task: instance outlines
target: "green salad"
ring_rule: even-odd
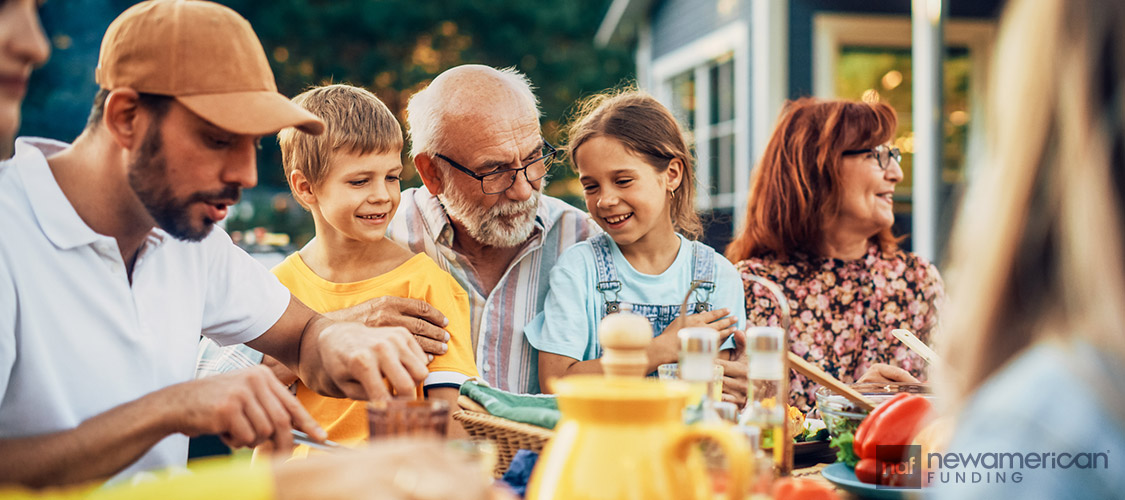
[[[861,458],[855,453],[853,444],[854,442],[854,432],[850,431],[831,439],[830,444],[837,448],[837,460],[844,463],[848,466],[854,468]]]
[[[807,421],[802,433],[793,438],[794,443],[798,443],[828,440],[829,434],[826,427],[818,421],[819,425],[812,424],[813,421]],[[760,446],[763,448],[773,448],[774,440],[772,431],[767,433],[763,433]]]

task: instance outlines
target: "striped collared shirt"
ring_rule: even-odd
[[[479,373],[492,387],[516,393],[539,393],[537,352],[530,346],[523,332],[524,328],[542,308],[548,289],[550,272],[560,254],[570,246],[600,231],[586,213],[558,199],[547,196],[541,196],[534,224],[536,228],[526,245],[508,266],[502,277],[490,294],[485,295],[481,284],[468,260],[452,249],[454,228],[440,201],[424,188],[412,188],[402,192],[398,210],[387,231],[388,237],[407,246],[414,252],[427,254],[444,270],[452,275],[470,295],[472,339]]]

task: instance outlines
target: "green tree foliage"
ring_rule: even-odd
[[[282,93],[292,97],[309,87],[327,83],[347,83],[364,87],[378,95],[403,123],[405,106],[410,96],[447,68],[467,63],[516,68],[530,76],[541,102],[544,136],[557,144],[568,111],[577,99],[633,78],[633,54],[623,48],[597,49],[592,40],[611,0],[528,1],[524,0],[217,0],[246,16],[261,39]],[[135,2],[131,0],[69,0],[65,2],[49,2],[41,9],[45,26],[54,46],[53,59],[34,74],[24,111],[24,133],[71,141],[82,128],[94,93],[93,72],[102,35],[111,20]],[[259,154],[259,187],[247,192],[244,199],[253,209],[236,210],[226,223],[232,231],[262,226],[292,235],[297,246],[312,236],[312,221],[289,197],[276,141],[267,137]],[[566,166],[554,170],[547,192],[582,206],[571,170]],[[420,185],[409,158],[404,155],[404,187]]]
[[[501,67],[513,66],[529,76],[541,101],[544,135],[557,145],[569,111],[576,100],[633,78],[633,54],[620,48],[600,49],[593,44],[593,36],[607,9],[610,0],[585,0],[532,2],[521,0],[418,1],[414,0],[340,1],[314,0],[228,0],[227,4],[247,17],[259,35],[272,64],[281,93],[292,96],[315,84],[346,83],[365,87],[380,97],[404,124],[407,99],[444,70],[461,64],[475,63]],[[265,225],[271,230],[292,234],[298,246],[312,236],[311,220],[293,213],[297,206],[276,196],[255,199],[254,217],[229,221],[232,230]],[[269,141],[260,156],[260,177],[264,186],[285,187],[277,146]],[[571,168],[557,167],[546,192],[582,206]],[[404,187],[421,185],[410,159],[404,151]]]
[[[347,2],[307,0],[278,0],[270,3],[253,0],[230,0],[227,4],[248,18],[261,38],[274,69],[281,92],[292,96],[310,86],[333,82],[363,86],[377,94],[401,120],[409,97],[443,70],[460,64],[477,63],[500,67],[513,66],[527,74],[536,86],[542,104],[544,133],[549,140],[556,140],[567,110],[580,97],[617,84],[632,76],[633,62],[630,54],[620,49],[604,50],[594,47],[593,35],[609,3],[605,0],[578,0],[562,2],[530,2],[523,0],[478,0],[444,1],[388,0]],[[263,181],[284,186],[279,169],[263,173]]]

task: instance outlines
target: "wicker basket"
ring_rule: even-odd
[[[480,439],[486,439],[495,443],[497,454],[497,461],[494,471],[494,476],[500,478],[507,470],[513,457],[519,449],[526,449],[537,453],[541,452],[544,445],[553,435],[553,431],[544,428],[474,411],[462,410],[453,414],[453,418],[459,422],[470,436]]]

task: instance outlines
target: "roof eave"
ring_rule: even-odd
[[[599,47],[605,47],[612,43],[624,42],[632,37],[636,36],[636,26],[643,22],[645,17],[648,13],[652,0],[613,0],[595,35],[595,44]]]

